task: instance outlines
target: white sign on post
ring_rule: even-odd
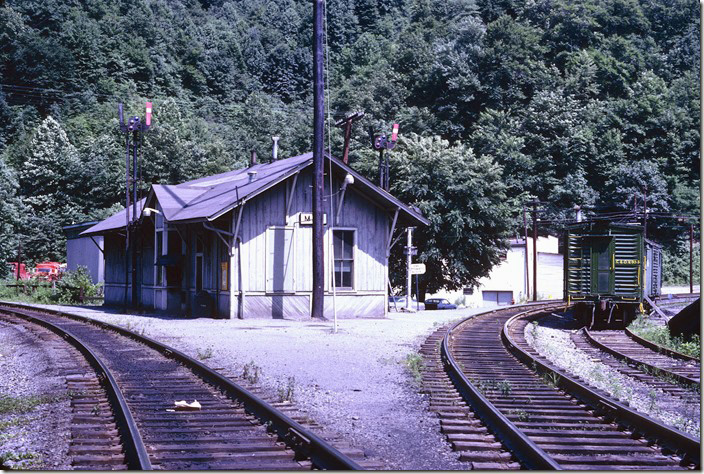
[[[424,263],[415,263],[410,265],[410,274],[413,275],[417,275],[424,274],[426,271],[426,267]]]
[[[313,214],[311,213],[305,213],[301,212],[300,214],[299,212],[299,225],[312,225],[313,223]],[[327,223],[327,216],[324,212],[323,217],[323,224],[326,225]]]

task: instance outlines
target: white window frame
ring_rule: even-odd
[[[358,229],[353,227],[332,227],[328,233],[329,237],[328,250],[332,249],[333,256],[332,267],[329,272],[328,291],[332,292],[334,286],[334,288],[336,292],[351,292],[356,291],[357,277],[357,264],[358,234]],[[352,287],[335,287],[335,260],[338,258],[334,251],[334,231],[353,231],[352,264]]]
[[[279,295],[284,294],[295,294],[297,290],[296,285],[296,271],[297,267],[296,248],[296,226],[274,225],[272,226],[267,226],[265,233],[265,253],[264,264],[265,292],[268,294],[275,294]],[[268,234],[269,230],[275,230],[277,229],[291,230],[291,249],[292,253],[291,272],[292,289],[289,291],[270,291],[268,288],[268,260],[269,256],[268,239],[269,239]]]

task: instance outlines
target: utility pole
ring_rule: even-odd
[[[533,272],[533,301],[537,301],[537,207],[538,201],[532,201],[533,209]]]
[[[324,245],[323,241],[324,231],[323,226],[324,158],[323,154],[324,146],[324,87],[323,74],[324,70],[323,55],[323,0],[313,0],[314,35],[313,33],[314,113],[313,180],[312,200],[313,228],[312,244],[313,250],[312,263],[313,267],[312,272],[313,281],[311,311],[311,318],[324,319]]]
[[[22,250],[21,241],[18,241],[18,253],[17,258],[16,279],[18,283],[20,279],[20,269],[22,261]]]
[[[693,292],[693,224],[690,220],[689,247],[690,247],[689,264],[689,272],[690,294],[694,293]]]
[[[647,237],[647,185],[644,185],[643,191],[644,193],[644,204],[643,213],[644,241]]]
[[[354,114],[347,116],[347,117],[336,122],[336,126],[344,129],[344,139],[343,162],[348,165],[349,155],[349,150],[351,135],[351,131],[353,122],[357,121],[364,117],[364,112],[355,112]]]
[[[411,285],[412,277],[411,273],[412,255],[412,240],[413,228],[408,227],[407,230],[407,292],[406,307],[407,311],[410,307],[411,293]]]
[[[524,271],[525,281],[525,297],[528,301],[530,291],[529,278],[529,268],[528,245],[528,229],[526,215],[525,203],[523,206],[523,223],[524,227],[525,249],[525,267]]]
[[[131,230],[130,225],[131,221],[130,216],[130,153],[129,134],[124,120],[122,103],[118,104],[118,112],[121,132],[125,133],[126,141],[126,158],[125,162],[126,172],[126,186],[125,190],[126,194],[125,217],[126,217],[125,234],[125,277],[124,300],[124,307],[126,312],[128,301],[130,271],[129,270],[130,260],[129,256],[130,252],[130,234]]]

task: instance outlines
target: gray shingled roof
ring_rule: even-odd
[[[170,222],[191,222],[213,220],[247,200],[265,191],[312,164],[312,152],[266,164],[259,164],[246,168],[227,172],[174,185],[153,185],[147,200],[154,196],[163,210],[164,218]],[[339,172],[352,174],[355,178],[354,187],[381,206],[389,210],[399,208],[401,220],[408,222],[412,225],[427,225],[428,221],[417,211],[404,204],[387,192],[376,186],[336,158],[332,157],[332,161]],[[100,234],[125,227],[125,211],[123,210],[90,228],[80,235]],[[249,182],[249,172],[257,171],[256,180]],[[140,216],[145,200],[141,199],[138,207]]]

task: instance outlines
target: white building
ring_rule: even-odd
[[[533,289],[533,238],[528,238],[528,269],[526,269],[525,248],[525,239],[514,239],[510,241],[510,248],[502,262],[493,268],[488,276],[481,279],[477,288],[460,290],[451,292],[443,291],[433,296],[449,298],[450,302],[463,304],[472,307],[506,305],[532,299]],[[538,299],[563,299],[563,257],[558,250],[558,238],[554,236],[538,237],[537,248],[537,257],[538,261],[537,278]],[[528,289],[526,285],[526,277],[528,281]]]

